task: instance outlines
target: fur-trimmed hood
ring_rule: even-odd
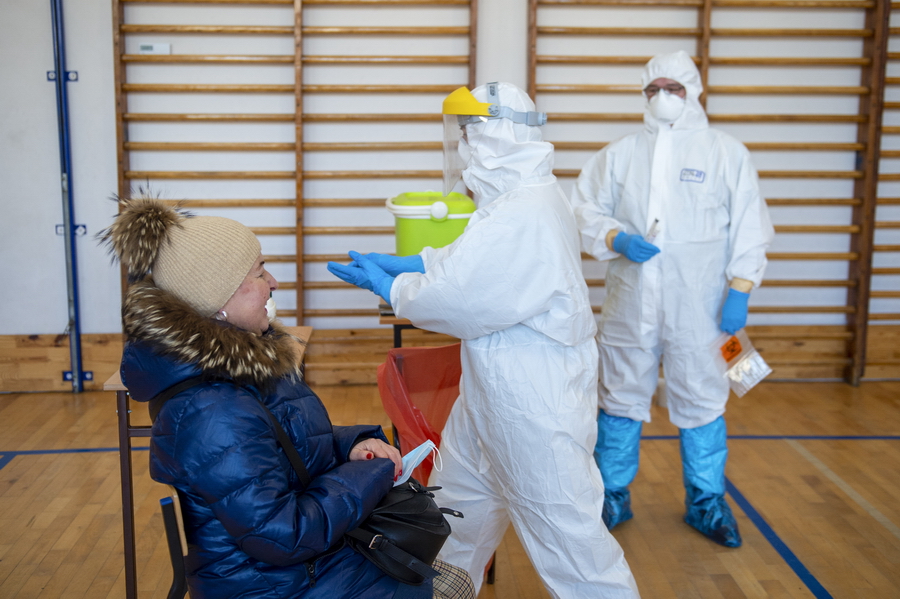
[[[241,385],[252,385],[263,390],[271,388],[278,379],[285,377],[302,378],[296,358],[297,342],[276,320],[265,334],[258,335],[217,320],[201,316],[188,305],[171,294],[156,287],[150,277],[129,287],[123,305],[123,325],[125,334],[130,342],[149,347],[154,354],[177,363],[179,367],[210,378],[230,379]],[[180,380],[176,379],[156,391],[156,393]],[[123,382],[127,366],[123,361]],[[145,400],[150,397],[135,397]]]

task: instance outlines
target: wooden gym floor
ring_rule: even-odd
[[[840,383],[762,383],[744,398],[732,398],[727,414],[730,434],[729,497],[744,538],[743,548],[727,549],[710,542],[681,522],[683,494],[677,432],[668,422],[663,408],[654,408],[654,422],[644,427],[640,472],[632,487],[635,518],[615,530],[645,599],[771,597],[900,598],[900,382],[866,382],[856,389]],[[0,596],[4,599],[96,599],[124,597],[121,515],[114,393],[92,392],[80,394],[0,394]],[[170,577],[158,501],[164,491],[148,478],[145,448],[134,451],[139,598],[165,598]],[[498,550],[496,584],[483,588],[479,598],[524,599],[548,597],[511,529]],[[337,424],[377,422],[388,425],[374,385],[317,388]],[[135,407],[133,423],[144,423],[145,409]]]

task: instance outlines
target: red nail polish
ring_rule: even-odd
[[[367,452],[366,456],[365,456],[367,460],[370,460],[374,458],[374,454],[370,452],[368,454]]]

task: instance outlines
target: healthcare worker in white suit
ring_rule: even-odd
[[[641,423],[650,421],[651,397],[657,387],[659,366],[662,359],[670,421],[679,428],[686,510],[685,521],[713,540],[728,547],[740,547],[741,539],[736,520],[724,497],[727,450],[724,414],[730,385],[716,367],[710,346],[722,331],[732,333],[746,325],[749,292],[761,282],[766,264],[766,251],[774,232],[748,151],[739,141],[711,127],[699,100],[702,89],[700,75],[688,53],[681,51],[652,58],[642,73],[642,87],[647,100],[643,130],[610,143],[586,163],[571,195],[584,250],[599,260],[609,261],[599,331],[600,367],[600,412],[595,455],[605,482],[604,519],[610,529],[632,517],[628,486],[637,474]]]
[[[553,145],[542,141],[539,127],[546,120],[523,91],[508,83],[490,83],[471,91],[461,87],[445,99],[445,195],[461,176],[478,206],[462,235],[452,245],[407,257],[352,253],[350,266],[331,263],[328,268],[341,279],[372,290],[390,302],[395,314],[424,329],[461,338],[462,373],[459,396],[441,436],[442,469],[433,473],[429,484],[441,486],[438,504],[463,511],[439,557],[470,572],[478,593],[483,581],[484,570],[511,522],[551,596],[559,598],[634,598],[640,595],[621,548],[602,522],[603,483],[592,455],[596,439],[597,348],[594,339],[596,328],[581,267],[578,233],[570,205],[552,173]]]

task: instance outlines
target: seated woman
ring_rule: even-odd
[[[154,480],[174,486],[180,494],[189,549],[186,565],[191,598],[363,598],[473,597],[474,593],[466,573],[437,561],[434,566],[442,575],[418,587],[400,584],[343,542],[344,534],[361,523],[391,488],[402,464],[399,452],[388,443],[379,426],[333,426],[323,404],[303,380],[297,358],[298,342],[267,315],[267,301],[278,283],[265,269],[259,242],[247,227],[228,218],[188,215],[152,198],[121,199],[121,213],[101,236],[128,271],[130,285],[123,302],[123,327],[127,338],[120,376],[135,400],[147,402],[181,382],[194,378],[197,384],[179,392],[160,405],[153,425],[150,453],[150,473]],[[279,444],[267,408],[283,426],[306,465],[313,482],[304,489]]]

